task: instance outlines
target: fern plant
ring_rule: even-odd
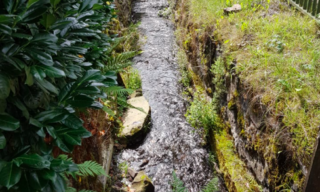
[[[175,192],[188,192],[188,191],[184,185],[183,181],[178,178],[175,172],[173,172],[172,177],[173,175],[173,179],[171,184],[172,188],[172,191]]]
[[[212,179],[204,188],[201,192],[214,192],[218,191],[218,178],[216,177]]]

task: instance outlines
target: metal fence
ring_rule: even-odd
[[[299,10],[304,13],[314,18],[319,22],[320,20],[320,0],[290,0],[290,3],[294,6]]]

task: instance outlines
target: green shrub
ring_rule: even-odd
[[[0,191],[49,191],[63,191],[67,189],[64,177],[65,173],[71,173],[82,172],[80,167],[71,161],[63,158],[53,158],[52,149],[56,146],[66,153],[72,152],[74,145],[80,145],[82,138],[90,137],[91,133],[85,129],[77,115],[77,111],[89,108],[100,108],[104,106],[96,99],[108,97],[99,87],[115,86],[116,82],[116,74],[111,70],[128,65],[124,63],[111,62],[115,60],[110,56],[110,44],[114,39],[103,32],[114,15],[113,4],[100,0],[3,0],[0,4],[0,123]]]
[[[203,94],[195,93],[193,100],[191,103],[190,107],[189,107],[185,116],[186,116],[188,122],[195,128],[203,128],[204,130],[204,136],[208,135],[210,129],[214,129],[216,127],[217,121],[217,117],[213,102],[212,101],[208,101],[205,95]]]

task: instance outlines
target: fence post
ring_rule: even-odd
[[[316,149],[314,152],[311,166],[306,177],[304,189],[304,192],[319,192],[320,190],[320,148],[319,143],[320,137],[318,134],[316,145]]]

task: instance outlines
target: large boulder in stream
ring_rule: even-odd
[[[155,190],[155,189],[152,183],[150,178],[144,173],[146,172],[140,171],[136,176],[133,181],[132,184],[131,188],[135,191],[133,192],[154,192]]]
[[[133,108],[129,108],[125,113],[124,115],[123,124],[124,128],[121,131],[119,135],[120,137],[124,137],[128,139],[128,144],[135,142],[137,142],[137,140],[141,140],[141,137],[144,136],[147,131],[148,127],[148,124],[150,120],[150,107],[148,101],[142,96],[138,96],[140,97],[135,97],[128,100],[128,103],[137,108],[141,108],[144,112],[141,111]]]

